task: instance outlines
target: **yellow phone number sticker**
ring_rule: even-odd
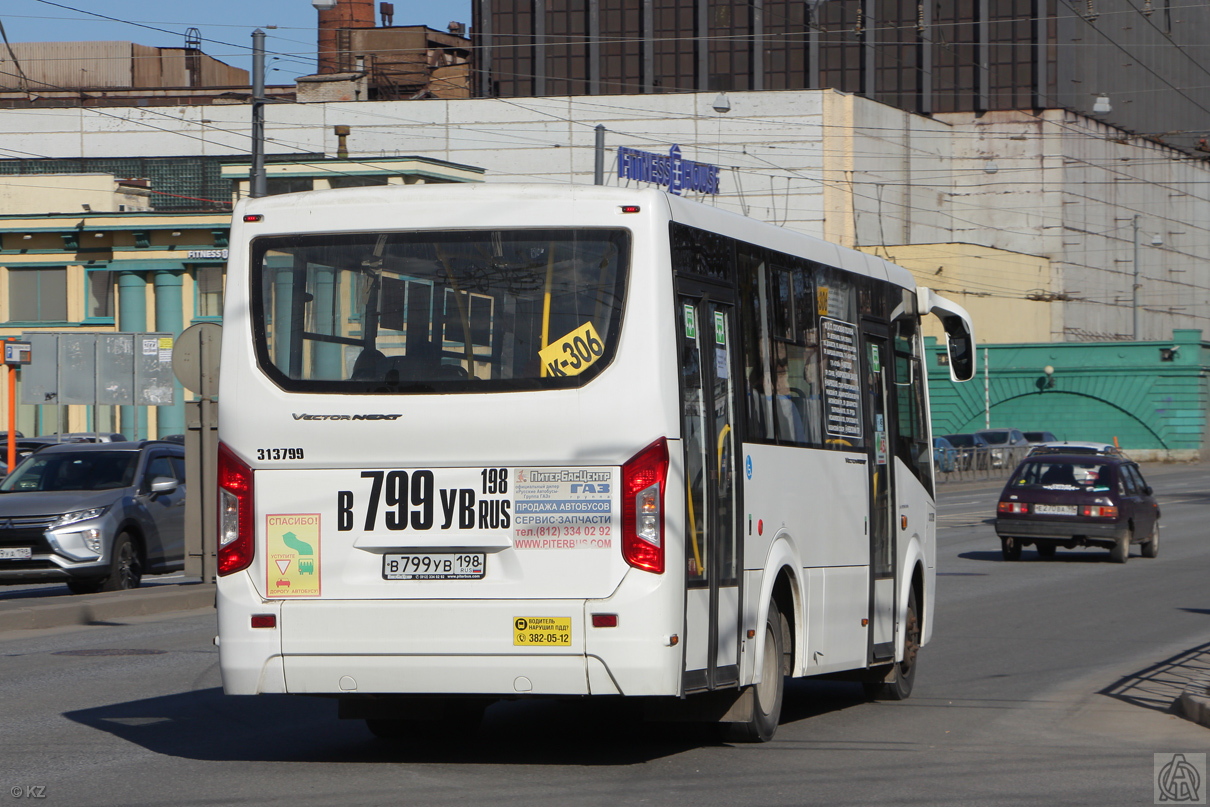
[[[558,377],[575,376],[585,371],[603,355],[604,347],[592,323],[588,322],[566,335],[554,341],[539,351],[539,357],[543,367],[543,374],[548,377]]]
[[[572,621],[570,617],[516,617],[513,624],[514,632],[514,646],[571,646]]]

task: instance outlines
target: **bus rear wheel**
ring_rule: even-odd
[[[785,637],[788,627],[775,602],[770,601],[766,619],[761,682],[750,687],[752,695],[752,713],[747,721],[728,724],[725,730],[725,738],[734,742],[766,742],[772,739],[778,727],[784,694],[784,667]]]

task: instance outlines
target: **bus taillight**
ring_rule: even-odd
[[[252,563],[254,553],[253,496],[253,470],[244,463],[224,444],[220,443],[218,448],[219,536],[217,570],[220,577],[245,569]]]
[[[622,465],[622,549],[624,558],[630,566],[656,573],[663,573],[665,568],[664,527],[664,490],[669,462],[667,440],[661,437]]]

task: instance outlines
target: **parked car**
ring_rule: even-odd
[[[1023,434],[1026,440],[1031,444],[1037,444],[1047,442],[1053,442],[1057,441],[1056,435],[1048,431],[1024,431]]]
[[[936,471],[942,473],[952,473],[957,469],[958,451],[945,437],[933,437],[933,461]]]
[[[1054,441],[1035,445],[1030,449],[1029,456],[1041,454],[1089,454],[1118,457],[1126,457],[1125,453],[1113,444],[1090,441]]]
[[[128,441],[112,443],[67,443],[49,445],[26,457],[0,484],[0,583],[63,581],[73,593],[137,588],[144,573],[157,574],[180,570],[184,564],[185,460],[183,447],[158,441]]]
[[[1012,467],[1027,455],[1029,444],[1020,430],[1008,428],[1009,429],[984,429],[976,433],[983,437],[990,447],[990,455],[992,468],[1005,468]]]
[[[980,434],[950,434],[943,437],[957,450],[957,467],[962,470],[988,469],[990,460],[989,455],[990,448],[986,440]]]
[[[69,433],[45,435],[44,437],[50,439],[56,439],[61,442],[117,442],[128,441],[124,434],[118,433],[94,432],[79,432],[75,433]]]
[[[1110,549],[1112,561],[1123,563],[1128,559],[1130,543],[1141,543],[1143,557],[1152,558],[1158,556],[1160,509],[1137,464],[1125,458],[1100,455],[1058,454],[1040,454],[1026,459],[1015,469],[999,499],[995,525],[1005,560],[1019,560],[1023,546],[1035,545],[1041,558],[1053,557],[1058,547],[1096,546]]]

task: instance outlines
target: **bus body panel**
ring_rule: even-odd
[[[912,578],[912,570],[917,566],[921,566],[924,582],[923,591],[917,591],[917,595],[922,599],[924,608],[920,616],[922,620],[920,645],[924,646],[930,641],[933,628],[933,616],[936,567],[936,503],[922,483],[896,458],[895,463],[897,502],[900,516],[907,519],[905,528],[902,521],[894,527],[900,532],[897,568],[905,571],[899,576],[904,582],[899,592],[900,614],[906,613],[907,590]],[[897,641],[897,659],[902,648],[902,636]]]
[[[270,616],[280,621],[281,602],[265,602],[256,592],[250,577],[245,574],[236,574],[220,579],[216,596],[218,623],[218,642],[224,692],[233,695],[243,695],[286,692],[284,673],[282,665],[280,632],[274,629],[255,628],[251,626],[251,616]]]
[[[865,456],[847,452],[781,448],[774,446],[744,443],[743,447],[744,463],[744,512],[745,569],[764,569],[771,537],[780,530],[788,531],[804,567],[868,566],[870,546],[866,538],[865,511],[855,508],[833,506],[833,503],[868,497],[868,474]]]

